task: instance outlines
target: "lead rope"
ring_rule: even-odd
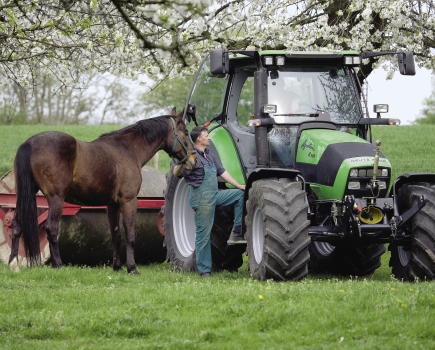
[[[176,125],[174,120],[171,116],[170,118],[171,119],[173,126],[175,139],[174,140],[174,145],[171,152],[169,154],[170,158],[171,157],[176,147],[177,141],[179,141],[182,146],[186,151],[187,154],[186,155],[181,161],[176,162],[176,166],[177,165],[183,164],[190,155],[196,153],[196,150],[190,151],[182,141],[177,134],[176,130]],[[189,138],[192,143],[193,144],[192,140],[189,132]]]

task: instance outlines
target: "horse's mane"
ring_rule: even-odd
[[[99,138],[121,134],[125,134],[131,132],[139,134],[143,139],[144,141],[153,142],[158,139],[166,136],[169,129],[167,119],[171,116],[161,116],[152,118],[141,120],[135,123],[124,128],[100,135]]]

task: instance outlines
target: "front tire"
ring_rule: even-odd
[[[185,183],[184,179],[180,179],[173,175],[173,170],[175,163],[171,161],[170,170],[166,175],[167,186],[164,194],[165,198],[164,213],[165,241],[167,252],[167,260],[171,262],[172,268],[179,271],[197,271],[195,248],[195,233],[196,229],[194,221],[194,213],[189,203],[190,186]],[[213,271],[220,271],[224,270],[235,271],[243,264],[243,254],[245,251],[245,245],[228,246],[226,242],[230,236],[233,225],[234,217],[234,206],[228,206],[226,207],[216,207],[214,224],[212,228],[210,240],[211,240],[212,266]]]
[[[416,204],[418,196],[424,195],[427,201],[425,206],[412,217],[410,227],[412,234],[412,238],[411,245],[407,247],[402,247],[395,244],[390,244],[389,249],[391,252],[390,265],[392,268],[392,272],[396,278],[404,281],[427,280],[433,280],[435,277],[435,184],[429,183],[418,183],[414,184],[406,184],[399,189],[398,195],[399,209],[401,213],[410,208]]]
[[[305,278],[308,272],[309,255],[308,248],[310,241],[308,234],[308,228],[310,223],[307,219],[308,209],[308,204],[305,199],[305,194],[300,183],[283,177],[282,179],[267,179],[254,182],[249,192],[249,199],[246,204],[247,214],[245,218],[247,229],[247,245],[249,270],[253,278],[262,281],[269,279],[281,281],[297,281]]]

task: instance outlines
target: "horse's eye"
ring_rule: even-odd
[[[185,129],[184,133],[187,137],[188,135],[188,131],[186,130]]]

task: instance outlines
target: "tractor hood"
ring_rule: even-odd
[[[352,167],[373,166],[376,147],[368,142],[352,134],[350,129],[344,129],[345,132],[341,131],[321,129],[311,129],[302,131],[298,144],[296,154],[296,164],[295,168],[301,171],[302,175],[307,182],[312,182],[326,186],[333,186],[339,172],[348,171]],[[390,163],[380,151],[380,159],[379,166],[383,166],[390,167]],[[344,167],[348,169],[340,169]]]

